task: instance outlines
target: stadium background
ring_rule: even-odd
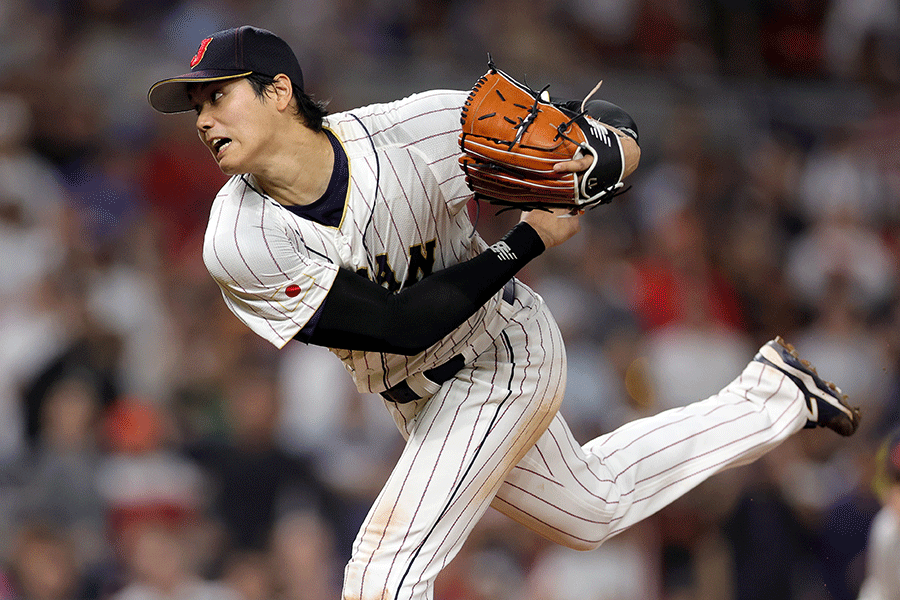
[[[640,124],[643,159],[630,191],[612,206],[589,212],[580,237],[529,266],[522,276],[550,302],[567,336],[570,358],[569,390],[563,410],[581,440],[638,416],[706,396],[724,385],[762,342],[779,332],[865,409],[862,431],[848,441],[823,431],[801,434],[756,464],[718,476],[660,514],[589,554],[557,549],[491,511],[438,583],[437,600],[855,599],[863,573],[868,526],[879,505],[870,485],[876,444],[900,415],[898,258],[900,203],[900,8],[893,0],[449,0],[157,0],[5,0],[0,12],[0,597],[32,600],[194,598],[313,600],[334,599],[351,538],[399,450],[400,439],[377,398],[357,395],[338,362],[324,351],[295,344],[279,354],[251,334],[226,310],[200,259],[200,244],[208,207],[223,178],[194,135],[192,116],[161,118],[146,105],[146,89],[159,78],[184,71],[204,34],[246,22],[273,30],[293,44],[304,68],[307,90],[337,111],[437,87],[466,89],[484,72],[488,50],[503,70],[560,96],[580,98],[602,78],[600,96],[626,107]],[[506,230],[514,216],[481,206],[477,226],[489,240]]]

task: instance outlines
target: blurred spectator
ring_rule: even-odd
[[[168,398],[172,395],[178,371],[177,359],[178,355],[177,331],[170,315],[165,292],[165,273],[154,248],[156,237],[148,224],[135,224],[120,233],[128,239],[111,240],[105,248],[97,251],[97,263],[92,271],[87,301],[91,313],[97,321],[120,341],[115,367],[118,374],[117,382],[121,388],[131,394],[155,398]]]
[[[870,225],[889,215],[893,210],[881,167],[882,158],[874,155],[867,149],[868,141],[854,131],[836,127],[821,134],[822,138],[807,153],[801,167],[797,191],[799,204],[803,216],[808,222],[827,221],[847,222],[857,225]]]
[[[737,187],[727,211],[719,220],[708,222],[707,227],[720,264],[734,284],[746,317],[745,330],[758,341],[778,331],[786,335],[797,328],[802,315],[794,288],[789,285],[784,270],[784,257],[787,247],[805,224],[796,205],[796,183],[805,156],[799,139],[783,131],[766,129],[742,152],[740,169],[735,175]]]
[[[61,342],[27,380],[20,383],[27,438],[32,443],[39,436],[41,410],[48,393],[58,381],[74,374],[93,383],[104,407],[109,406],[120,392],[119,369],[120,338],[98,322],[91,312],[88,302],[90,267],[83,259],[94,260],[70,254],[67,263],[43,282],[38,293],[47,300],[41,303],[49,308],[50,326],[54,328],[50,333],[52,339]],[[29,340],[22,340],[30,348],[34,342]]]
[[[658,216],[652,230],[657,234],[635,269],[636,284],[634,309],[641,317],[645,331],[639,352],[648,365],[648,382],[658,409],[674,408],[707,397],[728,383],[752,354],[755,344],[744,335],[743,307],[733,283],[714,261],[713,245],[702,222],[703,214],[689,204]],[[690,203],[696,191],[688,188],[682,201]],[[703,177],[698,173],[691,176],[695,182]]]
[[[19,260],[0,262],[0,298],[8,301],[23,289],[33,287],[60,262],[62,252],[60,231],[62,215],[66,198],[64,190],[57,180],[58,175],[50,165],[33,151],[29,144],[32,127],[32,110],[20,95],[0,93],[0,254],[8,256],[18,252]]]
[[[163,259],[176,262],[195,259],[202,249],[201,242],[211,202],[226,179],[194,134],[192,128],[186,126],[180,117],[164,124],[158,117],[149,141],[145,146],[135,175],[140,186],[140,199],[145,203],[142,210],[158,230]]]
[[[395,424],[385,412],[382,399],[376,395],[357,400],[358,393],[351,378],[342,365],[336,364],[330,352],[323,348],[298,344],[289,344],[278,354],[277,371],[278,393],[283,400],[277,427],[278,441],[286,448],[313,457],[323,474],[330,469],[333,453],[341,453],[343,442],[350,438],[356,440],[356,445],[371,444],[370,453],[373,459],[393,449],[392,440],[399,436]],[[369,489],[376,491],[381,488],[381,483]]]
[[[603,345],[604,339],[590,334],[611,324],[599,322],[616,317],[616,311],[605,304],[600,294],[593,295],[571,277],[551,276],[542,276],[537,290],[552,309],[567,340],[567,359],[569,367],[566,391],[566,401],[561,409],[577,439],[591,439],[631,419],[628,407],[624,405],[625,393],[616,365],[610,355],[611,350]],[[619,332],[613,329],[605,340],[611,346],[616,343]],[[627,329],[629,319],[623,319],[622,329]]]
[[[672,110],[671,116],[678,124],[667,133],[661,157],[636,184],[636,209],[645,247],[632,259],[633,279],[632,308],[645,332],[679,321],[689,311],[699,312],[703,319],[720,326],[741,329],[745,321],[735,288],[713,261],[714,254],[702,220],[707,217],[697,204],[702,181],[710,175],[704,172],[708,124],[696,105],[687,104]]]
[[[878,442],[867,442],[857,447],[852,456],[845,464],[854,469],[858,475],[854,478],[856,485],[824,510],[818,529],[820,570],[824,581],[834,600],[856,600],[865,576],[866,564],[866,552],[873,520],[881,507],[872,484],[876,468],[874,456],[877,452]]]
[[[808,305],[820,305],[836,278],[849,287],[846,299],[865,317],[881,309],[891,298],[897,284],[896,260],[880,235],[869,223],[886,215],[887,202],[880,176],[873,164],[861,164],[860,157],[853,155],[851,150],[845,146],[811,155],[801,175],[800,201],[811,227],[793,241],[786,257],[785,270],[797,296]]]
[[[0,77],[4,77],[19,68],[33,65],[38,61],[41,54],[47,51],[51,18],[34,7],[30,2],[4,2],[0,7]]]
[[[163,410],[137,398],[121,398],[108,410],[104,424],[109,453],[104,456],[98,475],[98,487],[108,510],[107,518],[111,545],[120,553],[116,558],[121,559],[121,551],[129,550],[136,537],[142,535],[144,524],[158,524],[156,528],[166,527],[181,528],[187,531],[196,531],[204,526],[203,518],[207,503],[207,489],[203,474],[194,464],[178,455],[172,448],[171,427]],[[176,543],[160,534],[147,543],[150,550],[157,548],[151,542]]]
[[[274,569],[271,558],[266,551],[240,551],[229,554],[222,570],[222,583],[229,587],[238,596],[239,600],[274,600],[278,597]]]
[[[337,598],[340,594],[340,588],[343,565],[337,558],[334,537],[326,522],[316,513],[306,510],[284,513],[278,520],[274,528],[271,543],[271,551],[276,571],[276,579],[280,598],[284,600],[320,600],[324,598]]]
[[[0,463],[20,451],[24,436],[24,418],[16,395],[19,388],[58,348],[62,341],[53,329],[55,316],[47,305],[38,301],[43,291],[42,286],[61,263],[65,252],[62,235],[65,194],[56,179],[56,172],[29,145],[32,123],[32,114],[29,106],[20,95],[0,92],[0,258],[0,328],[4,333],[5,343],[0,352],[0,437]]]
[[[71,545],[71,541],[63,530],[35,522],[24,522],[13,542],[12,560],[9,571],[11,587],[9,598],[33,600],[72,600],[96,598],[96,590],[90,590],[84,585],[78,563]]]
[[[189,443],[185,449],[187,456],[206,474],[214,491],[212,506],[214,517],[223,529],[228,550],[262,550],[271,538],[274,526],[281,514],[303,509],[333,517],[332,525],[340,524],[339,508],[304,457],[286,451],[279,447],[274,437],[280,406],[274,379],[265,368],[254,366],[245,366],[229,377],[225,390],[225,415],[227,419],[228,435],[223,439],[212,437]]]
[[[874,157],[860,150],[864,144],[845,131],[838,131],[811,151],[799,175],[799,202],[809,226],[794,237],[787,248],[783,269],[796,297],[812,320],[794,342],[805,351],[807,359],[841,383],[840,387],[874,416],[882,409],[883,391],[889,378],[890,358],[881,347],[872,343],[872,326],[876,318],[897,298],[897,257],[875,224],[892,213],[881,171]]]
[[[648,241],[649,249],[633,266],[634,288],[633,309],[639,317],[644,330],[649,331],[675,323],[682,319],[694,320],[700,318],[722,327],[742,329],[743,315],[736,291],[729,280],[710,262],[703,231],[694,212],[685,208],[659,221],[654,228],[655,238]],[[691,312],[697,313],[696,319],[686,315]]]
[[[544,261],[530,265],[522,276],[544,299],[553,312],[565,338],[569,365],[565,401],[561,409],[577,439],[591,439],[635,418],[634,407],[629,402],[624,379],[641,335],[638,319],[631,309],[630,266],[624,255],[636,240],[623,211],[611,206],[604,218],[587,221],[578,237],[568,246],[554,248],[544,256]]]
[[[148,520],[136,526],[126,548],[127,579],[124,587],[111,596],[111,600],[238,600],[237,594],[222,583],[205,579],[201,575],[197,557],[191,551],[196,549],[185,536],[182,529],[153,520]]]
[[[896,70],[897,60],[896,53],[900,37],[900,6],[891,0],[831,0],[828,4],[825,26],[826,55],[830,72],[842,78],[876,82],[881,81],[897,84],[896,73],[884,70],[892,65]]]
[[[72,375],[58,381],[50,391],[41,408],[41,423],[40,436],[33,452],[22,466],[25,473],[19,513],[26,522],[39,520],[52,523],[70,533],[72,538],[72,552],[80,564],[95,570],[107,559],[105,532],[106,506],[96,484],[100,462],[99,429],[102,405],[92,381]]]
[[[743,471],[747,481],[732,510],[722,522],[722,528],[731,550],[733,564],[732,579],[735,600],[753,600],[806,597],[804,591],[821,589],[822,584],[815,566],[815,555],[813,549],[814,533],[808,520],[804,519],[778,484],[780,478],[778,461],[764,457]]]

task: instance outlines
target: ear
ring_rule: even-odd
[[[274,99],[277,107],[280,111],[286,109],[293,97],[293,89],[290,78],[284,74],[279,74],[275,76],[273,83]]]

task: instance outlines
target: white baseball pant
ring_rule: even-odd
[[[436,575],[454,557],[489,504],[550,540],[581,551],[596,548],[605,540],[664,507],[718,471],[755,460],[804,426],[808,414],[802,392],[779,371],[752,361],[734,381],[709,399],[631,422],[580,447],[558,411],[565,385],[566,361],[562,339],[556,323],[541,300],[525,286],[518,285],[515,315],[491,350],[480,355],[430,398],[403,405],[387,403],[408,443],[362,526],[344,575],[343,600],[432,600]]]

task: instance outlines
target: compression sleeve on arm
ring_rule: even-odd
[[[519,223],[499,242],[472,259],[441,270],[398,292],[391,292],[362,276],[345,269],[340,270],[320,310],[318,321],[307,339],[297,338],[308,343],[334,348],[414,355],[431,346],[469,318],[509,281],[524,265],[544,251],[544,244],[534,229],[526,223]]]

